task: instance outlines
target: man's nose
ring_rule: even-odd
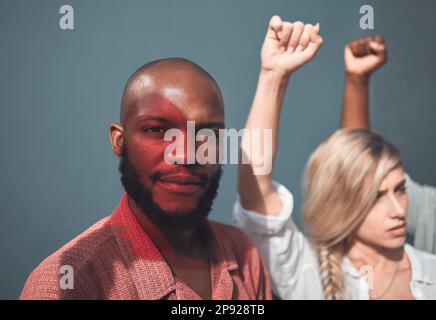
[[[185,142],[183,145],[179,146],[179,152],[176,152],[175,156],[173,156],[173,163],[175,164],[184,165],[189,163],[189,154],[188,147]]]
[[[388,196],[391,207],[390,210],[392,216],[395,217],[400,218],[404,218],[406,215],[406,208],[403,207],[400,203],[394,193],[389,193]]]
[[[184,132],[181,138],[177,140],[177,152],[174,152],[171,156],[172,163],[182,165],[196,165],[196,141],[191,137]]]

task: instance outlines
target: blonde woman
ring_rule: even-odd
[[[292,221],[293,201],[292,194],[282,185],[273,181],[271,175],[255,175],[256,165],[239,165],[238,200],[234,208],[234,217],[237,224],[249,234],[260,250],[269,270],[273,292],[281,299],[436,299],[436,257],[417,250],[405,243],[408,198],[405,185],[406,181],[400,157],[396,148],[380,136],[364,129],[343,129],[333,134],[316,149],[309,159],[305,173],[303,215],[308,234],[307,239]],[[261,54],[261,68],[258,87],[246,125],[246,129],[272,129],[273,164],[276,150],[279,115],[289,76],[300,67],[312,59],[322,43],[318,26],[283,22],[277,17],[272,17]],[[240,149],[254,164],[259,162],[250,155],[244,138]]]
[[[387,46],[380,36],[368,37],[355,40],[347,44],[344,50],[344,64],[345,78],[344,95],[341,118],[341,126],[344,128],[361,128],[370,129],[369,104],[369,86],[371,75],[382,65],[386,63],[387,59]],[[436,253],[436,189],[434,186],[422,185],[412,180],[410,176],[406,175],[408,190],[409,201],[408,210],[408,222],[407,227],[410,238],[416,248],[432,253]]]

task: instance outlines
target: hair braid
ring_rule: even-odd
[[[339,250],[334,250],[330,247],[323,246],[318,249],[318,253],[320,272],[325,298],[328,300],[341,300],[345,297],[343,297],[344,284],[343,273],[341,267],[341,254]]]

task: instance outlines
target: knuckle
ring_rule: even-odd
[[[298,28],[302,28],[304,26],[303,22],[299,21],[296,21],[294,24],[295,27]]]

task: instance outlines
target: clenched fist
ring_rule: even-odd
[[[347,44],[345,48],[344,55],[345,71],[349,74],[362,76],[369,75],[387,61],[387,48],[383,40],[379,35],[375,37],[369,37],[355,40]]]
[[[272,71],[285,76],[289,75],[309,61],[313,59],[323,42],[323,40],[319,33],[320,30],[319,25],[304,24],[300,21],[292,23],[282,21],[279,16],[273,16],[270,21],[267,33],[262,47],[261,56],[261,69],[264,71]]]

